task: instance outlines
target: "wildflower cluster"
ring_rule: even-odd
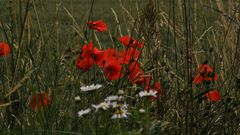
[[[144,47],[143,43],[139,41],[132,37],[126,35],[119,38],[119,42],[126,48],[121,51],[119,51],[113,48],[109,48],[101,50],[94,46],[92,41],[86,44],[84,44],[78,57],[76,61],[76,67],[84,72],[87,72],[95,65],[103,71],[104,77],[111,81],[117,80],[126,77],[128,78],[130,83],[144,87],[145,91],[141,91],[138,95],[141,97],[150,97],[155,100],[161,92],[160,87],[160,82],[151,83],[152,78],[150,74],[145,74],[139,62],[140,54],[141,56],[141,51]],[[116,95],[114,96],[109,96],[105,98],[103,102],[96,104],[91,105],[91,108],[86,109],[78,111],[78,116],[81,117],[84,115],[89,114],[94,109],[96,113],[100,110],[105,111],[109,109],[114,109],[113,114],[111,118],[113,119],[122,118],[127,118],[130,114],[128,111],[128,105],[124,101],[124,97]],[[97,21],[89,21],[88,25],[90,29],[94,29],[100,32],[103,32],[107,30],[107,25],[101,20]],[[83,86],[79,89],[84,92],[96,90],[103,86],[99,84],[95,84],[97,85]],[[78,102],[80,99],[80,97],[75,98]]]
[[[127,77],[132,84],[135,84],[140,85],[144,87],[145,85],[145,90],[150,91],[148,90],[153,90],[160,94],[160,83],[159,81],[152,84],[151,83],[152,78],[149,74],[145,74],[143,70],[139,61],[141,53],[142,48],[143,49],[144,45],[143,43],[134,38],[127,35],[126,35],[119,38],[119,42],[125,47],[125,49],[119,52],[119,51],[113,48],[108,48],[104,50],[101,50],[94,46],[92,41],[91,41],[87,44],[83,45],[81,52],[78,57],[76,61],[76,66],[77,68],[82,70],[82,71],[86,72],[92,67],[95,65],[101,69],[104,73],[105,78],[106,78],[112,81],[117,80],[123,77],[127,76]],[[107,25],[101,20],[97,20],[99,21],[89,21],[88,25],[90,29],[94,29],[100,32],[103,32],[107,30]],[[153,98],[157,98],[157,95],[156,97]]]
[[[112,48],[100,49],[96,47],[92,41],[90,41],[82,46],[81,51],[77,58],[76,63],[76,67],[84,72],[88,72],[93,66],[96,66],[103,71],[104,77],[110,81],[118,80],[124,77],[128,78],[128,81],[133,85],[142,87],[145,91],[141,91],[136,95],[139,97],[149,97],[154,100],[158,98],[159,95],[161,95],[161,88],[160,81],[153,81],[153,77],[149,73],[145,73],[142,67],[141,61],[139,62],[142,50],[144,48],[144,44],[140,41],[131,36],[125,35],[118,38],[119,43],[123,45],[123,50],[119,50]],[[123,96],[109,96],[104,99],[104,101],[98,104],[94,104],[89,108],[82,110],[78,112],[78,116],[81,117],[88,114],[92,111],[98,112],[100,109],[105,111],[111,108],[114,112],[111,118],[113,119],[120,118],[127,118],[130,114],[128,111],[128,106],[125,102]],[[217,81],[219,77],[210,66],[205,63],[200,65],[196,76],[192,82],[198,85],[201,84],[205,84],[205,82],[213,82]],[[51,105],[52,101],[51,96],[44,92],[37,92],[31,96],[29,102],[29,106],[32,110],[36,112],[39,110],[44,111],[44,108]],[[103,32],[107,31],[107,24],[100,20],[97,21],[89,21],[87,26],[91,29],[97,30],[99,32]],[[220,91],[212,89],[204,95],[211,101],[217,101],[221,100]],[[0,57],[7,57],[10,53],[10,46],[4,42],[0,42]],[[81,86],[80,89],[82,92],[86,92],[93,91],[104,87],[100,84],[93,84],[88,86]],[[82,100],[78,95],[75,99],[76,103]]]
[[[105,98],[103,102],[100,103],[95,105],[96,104],[91,105],[91,108],[89,108],[82,110],[79,111],[78,114],[79,117],[83,117],[83,115],[89,114],[91,111],[96,110],[94,111],[95,113],[98,112],[100,110],[107,111],[109,109],[113,109],[114,111],[113,115],[112,115],[111,119],[123,118],[127,118],[128,114],[129,116],[130,114],[127,109],[128,109],[128,103],[127,105],[124,101],[124,97],[123,96],[113,95],[111,96],[109,96]]]

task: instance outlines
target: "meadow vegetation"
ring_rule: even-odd
[[[150,135],[155,134],[164,135],[168,134],[187,135],[239,135],[240,129],[240,0],[235,0],[153,0],[0,0],[0,134],[67,134],[72,135],[83,134],[104,135],[109,134]]]

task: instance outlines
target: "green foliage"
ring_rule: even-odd
[[[240,130],[240,101],[239,48],[240,38],[239,2],[231,0],[223,2],[224,7],[217,1],[165,0],[122,0],[111,2],[107,0],[15,0],[0,0],[0,40],[8,43],[11,47],[11,54],[7,57],[0,57],[0,131],[4,134],[94,134],[146,135],[185,134],[207,135],[218,134],[238,134]],[[110,81],[105,78],[103,71],[94,66],[87,72],[76,69],[76,60],[84,43],[92,40],[96,47],[103,49],[114,48],[120,51],[124,48],[118,40],[121,35],[130,35],[143,42],[144,46],[139,60],[145,72],[151,74],[153,78],[152,82],[161,81],[161,94],[156,101],[150,98],[135,96],[145,88],[131,84],[127,77],[114,81]],[[94,109],[89,115],[78,117],[78,111],[89,108],[93,105],[103,102],[106,97],[111,95],[122,95],[127,104],[130,115],[126,118],[120,119],[111,119],[115,111],[112,107],[106,111],[101,109],[96,113]],[[198,71],[198,65],[203,63],[208,61],[215,73],[219,75],[218,82],[206,81],[198,86],[192,82]],[[51,105],[42,110],[35,112],[29,107],[29,101],[32,94],[43,91],[51,95]],[[103,19],[108,25],[108,31],[104,33],[98,33],[87,28],[88,19],[93,20]],[[222,101],[214,102],[208,101],[204,95],[213,89],[220,90]],[[99,82],[104,87],[92,92],[85,93],[80,90],[80,86]],[[80,96],[80,101],[74,101],[75,96]],[[118,94],[119,90],[123,90],[123,94]]]

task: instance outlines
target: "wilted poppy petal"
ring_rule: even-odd
[[[39,92],[31,96],[29,103],[29,107],[35,111],[36,113],[38,109],[42,109],[40,110],[43,111],[45,107],[51,104],[51,98],[47,93],[43,92]]]

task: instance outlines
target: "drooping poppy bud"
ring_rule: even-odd
[[[100,32],[108,31],[107,30],[107,24],[101,20],[97,20],[99,21],[89,21],[88,24],[89,28],[94,29]]]

